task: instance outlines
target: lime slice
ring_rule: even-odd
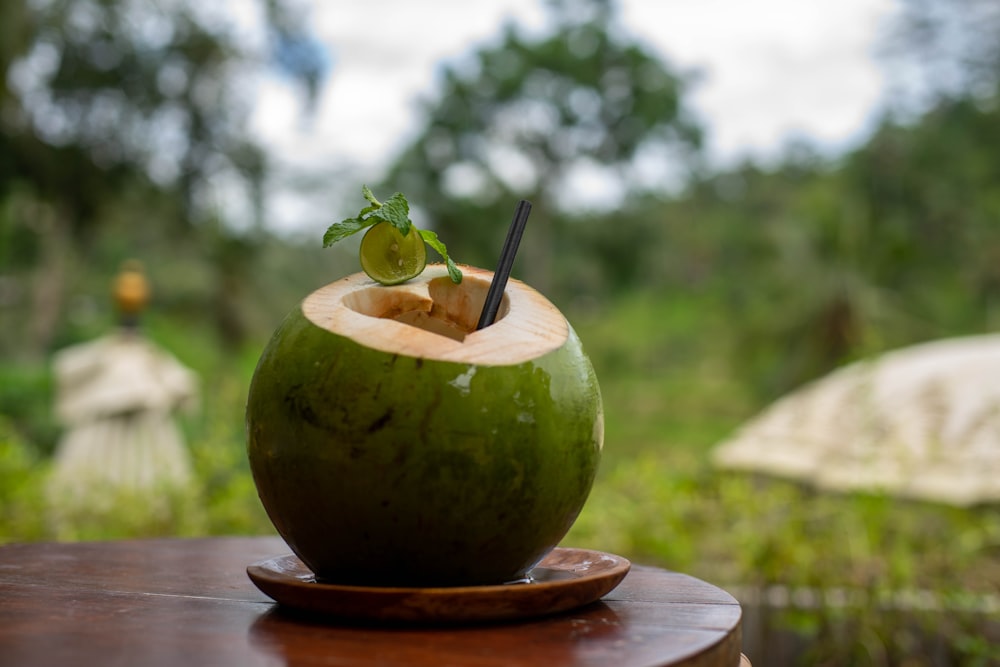
[[[366,274],[383,285],[399,284],[415,277],[423,271],[426,265],[426,249],[423,240],[415,226],[411,225],[409,233],[404,237],[391,223],[383,221],[374,225],[365,233],[360,246],[360,257],[361,265]]]

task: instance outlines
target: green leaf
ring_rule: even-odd
[[[462,283],[463,275],[456,265],[454,261],[448,257],[445,257],[446,264],[449,275],[453,283],[458,284]]]
[[[362,218],[371,213],[378,210],[381,206],[381,204],[375,205],[374,204],[361,209],[357,217]]]
[[[379,214],[384,204],[377,199],[372,191],[367,185],[362,185],[362,196],[371,204],[362,209],[356,217],[343,220],[330,226],[325,233],[323,239],[323,247],[327,247],[382,220],[387,220],[391,222],[399,216],[400,200],[401,198],[404,218],[408,215],[408,205],[404,197],[398,194],[389,199],[393,204],[385,214]],[[407,232],[410,224],[407,216],[406,221]],[[399,227],[394,221],[394,226]]]
[[[328,247],[334,243],[376,223],[378,220],[373,217],[365,218],[358,217],[343,220],[330,226],[324,234],[323,239],[323,247]]]
[[[410,231],[411,222],[409,218],[409,206],[407,200],[402,194],[397,192],[391,196],[376,210],[371,213],[372,216],[390,223],[405,237]]]
[[[363,197],[373,205],[366,210],[375,210],[381,207],[382,203],[376,198],[372,191],[367,185],[362,185],[362,191]],[[360,214],[364,216],[364,213]]]
[[[449,275],[454,284],[458,284],[462,282],[463,275],[454,262],[449,256],[445,244],[441,242],[435,232],[428,230],[418,230],[425,243],[441,255],[445,261]]]
[[[375,196],[371,189],[366,185],[362,185],[362,192],[363,196],[370,204],[370,205],[362,209],[359,213],[357,217],[362,218],[371,213],[381,208],[382,204]]]

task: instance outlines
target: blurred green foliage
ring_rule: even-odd
[[[706,168],[699,147],[703,129],[683,102],[690,80],[620,31],[610,2],[599,0],[552,1],[554,34],[536,38],[507,27],[495,41],[447,69],[439,97],[426,103],[423,131],[400,156],[377,191],[402,190],[460,260],[490,266],[518,197],[536,202],[515,275],[541,287],[575,324],[600,376],[608,414],[605,459],[591,499],[567,541],[686,571],[740,591],[766,586],[855,591],[850,606],[793,607],[779,621],[809,643],[805,664],[921,665],[927,636],[945,636],[944,664],[997,664],[995,645],[982,632],[982,614],[962,611],[1000,590],[1000,521],[993,507],[962,510],[877,496],[818,494],[797,484],[719,473],[708,462],[709,449],[768,401],[850,360],[926,339],[998,330],[1000,319],[1000,71],[995,55],[1000,25],[986,0],[910,1],[894,35],[895,53],[922,63],[941,8],[977,17],[973,38],[961,42],[976,65],[966,77],[924,87],[923,107],[889,110],[865,143],[833,159],[796,144],[769,167],[751,162],[720,170]],[[320,249],[321,229],[307,243],[275,235],[260,218],[259,183],[270,174],[266,158],[243,135],[236,89],[226,74],[255,63],[228,35],[184,11],[146,4],[143,22],[129,23],[136,2],[0,3],[0,65],[5,73],[0,94],[0,541],[273,532],[258,502],[245,458],[242,414],[256,356],[280,318],[313,288],[358,269],[352,252]],[[52,414],[53,387],[48,361],[55,349],[99,335],[115,325],[108,287],[122,259],[141,257],[154,287],[153,306],[142,323],[146,334],[198,372],[202,382],[200,411],[182,419],[198,480],[162,517],[134,516],[123,498],[120,513],[58,530],[46,520],[43,483],[61,428]],[[622,186],[626,196],[612,210],[580,208],[564,197],[568,174],[583,164]],[[176,106],[191,125],[175,152],[160,156],[139,130]],[[237,214],[205,205],[198,188],[226,174],[237,179],[250,206]],[[901,591],[930,591],[950,612],[900,611],[885,602]],[[281,44],[299,39],[294,15],[267,1]],[[654,184],[637,177],[636,156],[661,162],[675,178]],[[152,46],[129,32],[139,25],[169,27]],[[316,61],[292,59],[307,87],[316,88]],[[96,50],[70,35],[75,21],[90,27]],[[30,95],[50,90],[46,117]],[[497,149],[524,173],[504,173]],[[58,135],[59,118],[85,122]],[[114,95],[121,80],[129,85],[126,98]]]
[[[498,41],[445,69],[438,94],[428,103],[425,123],[417,138],[403,151],[386,177],[387,184],[406,193],[411,202],[417,202],[456,256],[481,267],[495,263],[505,226],[476,224],[477,220],[510,220],[512,203],[523,197],[533,202],[531,230],[518,259],[519,274],[546,293],[571,289],[576,266],[560,266],[560,260],[574,258],[576,249],[564,244],[579,232],[563,210],[570,205],[572,176],[582,169],[597,169],[608,183],[628,174],[644,150],[670,156],[672,164],[687,168],[696,161],[703,131],[683,101],[688,81],[668,68],[655,54],[621,32],[612,3],[606,0],[549,2],[554,29],[543,37],[524,36],[514,25],[505,27]]]

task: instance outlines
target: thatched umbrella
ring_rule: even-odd
[[[47,491],[58,516],[114,510],[112,505],[125,497],[146,499],[155,511],[157,497],[189,484],[192,477],[190,458],[173,416],[176,410],[193,405],[198,390],[195,375],[169,354],[148,341],[137,329],[136,320],[150,293],[139,266],[128,264],[116,281],[115,296],[123,324],[116,331],[95,340],[63,349],[53,358],[57,392],[55,412],[67,429],[58,445]]]
[[[875,491],[963,506],[1000,501],[1000,334],[940,340],[898,350],[876,358],[848,365],[782,398],[753,419],[714,451],[714,461],[723,468],[753,471],[806,481],[820,488],[842,491]]]

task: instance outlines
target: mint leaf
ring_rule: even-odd
[[[405,236],[409,233],[411,224],[409,217],[409,206],[407,201],[403,195],[397,192],[390,196],[377,210],[372,211],[371,215],[381,220],[389,222],[399,231],[401,235]]]
[[[449,275],[454,284],[458,284],[462,282],[463,275],[454,262],[449,256],[445,244],[441,242],[435,232],[428,230],[418,230],[425,243],[441,255],[445,261]]]
[[[328,247],[334,243],[341,240],[386,218],[375,214],[384,206],[377,198],[367,185],[362,185],[362,195],[371,204],[362,209],[356,217],[343,220],[330,226],[324,234],[323,239],[323,247]],[[403,202],[405,209],[404,215],[408,213],[408,205],[403,197]],[[391,211],[390,215],[396,215],[396,211]],[[393,205],[398,208],[398,203]]]
[[[379,221],[373,217],[365,219],[360,217],[354,218],[346,219],[338,223],[335,223],[328,228],[323,237],[323,247],[328,247],[334,243],[374,224]]]
[[[367,185],[362,185],[362,194],[364,198],[372,204],[372,207],[369,207],[370,210],[375,210],[381,207],[382,203],[376,198],[372,191]]]
[[[381,204],[377,205],[373,205],[375,204],[362,208],[357,217],[362,218],[371,213],[378,210],[381,206]]]

